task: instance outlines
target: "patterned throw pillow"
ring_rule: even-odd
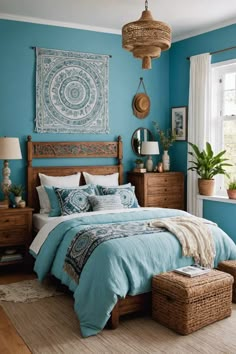
[[[54,188],[58,198],[61,210],[61,214],[63,215],[67,215],[71,214],[76,213],[91,211],[91,205],[90,205],[88,197],[91,195],[95,195],[95,187],[91,185],[85,185],[87,186],[83,186],[76,188],[66,189],[58,188]]]
[[[124,208],[122,203],[120,195],[116,194],[114,195],[107,195],[93,196],[89,196],[89,201],[93,210],[93,211],[112,210],[118,209],[122,209]]]
[[[135,208],[139,207],[139,205],[137,199],[135,195],[135,188],[134,186],[120,187],[101,187],[100,185],[99,191],[101,194],[102,195],[119,194],[121,198],[121,204],[122,202],[124,208]]]

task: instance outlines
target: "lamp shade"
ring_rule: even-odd
[[[0,159],[6,160],[15,159],[22,159],[22,156],[20,147],[19,140],[18,138],[8,137],[0,137]]]
[[[158,155],[159,153],[159,147],[158,142],[154,141],[143,141],[141,147],[141,154],[144,155]]]

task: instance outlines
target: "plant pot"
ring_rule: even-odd
[[[15,199],[14,197],[16,205],[18,205],[21,200],[22,200],[22,196],[15,196]]]
[[[213,179],[200,179],[199,177],[198,182],[199,194],[201,195],[212,196],[214,193],[215,180]]]
[[[227,192],[229,199],[236,199],[236,189],[228,189]]]
[[[144,168],[144,163],[136,163],[136,167],[139,168]]]

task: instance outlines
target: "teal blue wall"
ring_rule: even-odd
[[[0,61],[0,136],[16,136],[20,138],[23,160],[10,161],[12,183],[25,183],[26,147],[25,143],[27,135],[31,135],[34,141],[106,141],[113,140],[121,134],[124,145],[124,171],[126,172],[134,167],[134,161],[136,157],[132,151],[131,144],[131,137],[135,129],[142,126],[153,130],[152,120],[158,121],[161,127],[169,126],[170,117],[169,106],[169,52],[163,53],[160,59],[154,60],[152,70],[142,71],[140,60],[133,58],[132,54],[122,49],[120,35],[108,34],[96,32],[19,22],[4,20],[0,20],[0,46],[1,50]],[[97,135],[91,134],[42,134],[34,133],[35,103],[35,51],[30,48],[33,46],[92,53],[107,54],[112,55],[109,66],[109,105],[110,133]],[[151,100],[151,110],[148,118],[140,120],[133,115],[131,103],[138,87],[140,77],[144,78],[145,87]],[[94,160],[85,161],[73,161],[69,164],[94,164]]]
[[[233,25],[226,27],[197,36],[181,41],[174,43],[170,51],[170,107],[179,106],[188,106],[189,78],[189,61],[185,58],[195,55],[215,51],[236,45],[236,25]],[[227,232],[236,241],[236,205],[211,201],[204,201],[204,217],[213,220],[221,226],[223,230]],[[187,168],[187,142],[176,142],[172,150],[172,162],[173,168],[186,172]],[[212,62],[215,63],[221,61],[228,60],[236,58],[236,50],[231,50],[212,56]]]
[[[203,209],[203,213],[205,218],[213,221],[217,223],[219,227],[221,227],[234,241],[236,244],[236,204],[225,203],[221,202],[215,202],[207,200],[204,201]]]

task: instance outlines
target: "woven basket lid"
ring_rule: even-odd
[[[134,96],[132,105],[133,107],[133,112],[136,117],[140,118],[144,118],[149,114],[150,110],[150,100],[147,94],[143,93],[139,93]]]

